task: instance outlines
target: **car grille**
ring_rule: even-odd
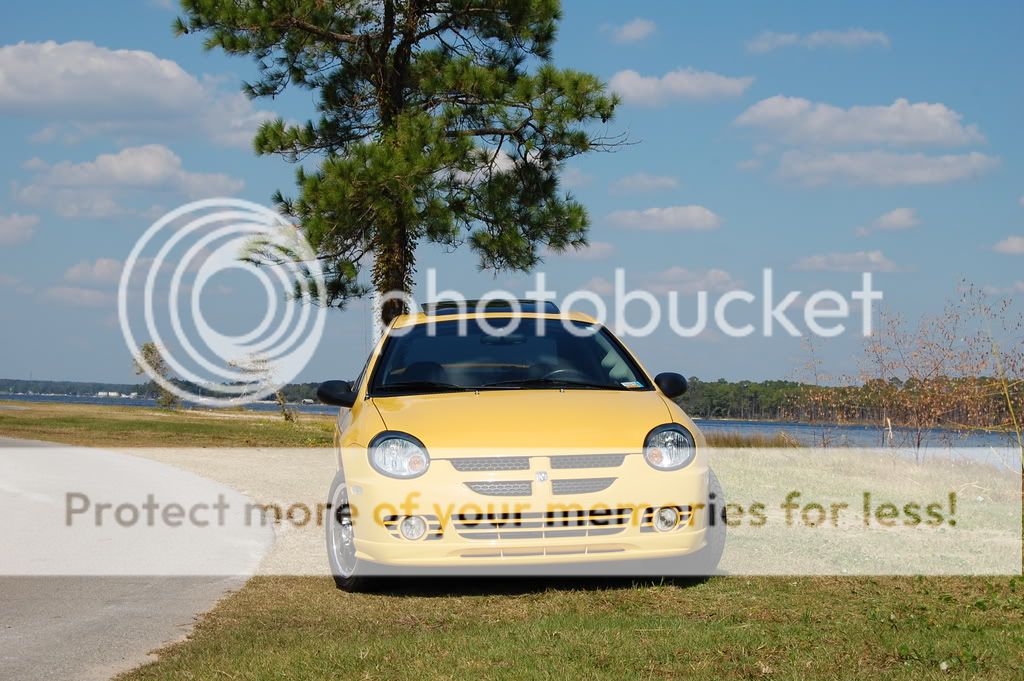
[[[456,471],[465,472],[530,470],[530,456],[481,456],[449,459]],[[623,465],[626,454],[583,454],[581,455],[556,455],[550,457],[550,465],[553,470],[617,467]]]
[[[558,479],[552,480],[552,492],[556,495],[581,494],[597,492],[607,489],[617,478],[607,477],[605,478],[563,479]]]
[[[528,480],[517,480],[513,481],[473,481],[464,483],[468,488],[477,493],[489,496],[530,496],[533,492],[532,482]],[[557,479],[551,481],[551,490],[554,495],[586,494],[605,490],[613,484],[617,478],[611,477],[603,478]]]
[[[540,546],[509,547],[497,546],[464,550],[458,555],[462,558],[515,558],[539,556],[558,556],[595,555],[615,553],[621,553],[626,551],[626,547],[618,545],[599,544],[595,545],[565,545],[560,543],[552,546],[538,545]]]
[[[460,514],[452,516],[452,523],[456,532],[464,539],[479,540],[542,539],[615,535],[624,531],[632,518],[633,508],[619,508],[615,509],[575,510],[522,513]]]
[[[558,469],[590,468],[609,467],[616,467],[621,466],[625,458],[625,454],[586,454],[584,455],[561,455],[551,457],[551,468]]]
[[[532,493],[532,482],[528,480],[523,481],[484,481],[466,482],[465,485],[475,492],[489,496],[530,496]]]
[[[529,457],[523,456],[508,456],[506,457],[475,457],[451,459],[452,466],[459,472],[496,471],[529,470]]]

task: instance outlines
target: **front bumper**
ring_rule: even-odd
[[[477,453],[433,458],[427,474],[413,480],[392,480],[369,468],[364,449],[343,453],[346,479],[355,528],[357,557],[362,561],[383,566],[437,568],[510,567],[653,560],[685,556],[704,548],[709,511],[707,467],[701,455],[683,471],[658,472],[647,465],[640,454],[587,453],[582,467],[558,467],[555,458],[577,455],[519,455],[517,470],[473,470],[466,462],[488,458]],[[398,531],[400,519],[412,515],[424,516],[428,522],[427,536],[418,540],[405,540]],[[654,510],[666,506],[677,507],[681,521],[670,531],[656,531],[652,521]]]

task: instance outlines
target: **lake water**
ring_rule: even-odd
[[[716,420],[694,419],[698,426],[706,433],[718,432],[773,437],[781,432],[805,445],[843,447],[882,447],[889,445],[889,435],[882,427],[866,425],[815,424],[735,420]],[[942,429],[931,429],[924,436],[925,445],[931,447],[1015,447],[1015,438],[1012,434],[975,432],[965,433]],[[156,400],[140,398],[108,398],[91,396],[0,394],[0,400],[53,403],[90,404],[156,408]],[[291,404],[290,407],[301,413],[330,415],[338,411],[335,407],[319,404]],[[891,441],[897,446],[912,446],[913,434],[907,429],[893,428]],[[260,402],[246,405],[245,409],[257,412],[276,412],[279,408],[277,404]],[[186,408],[206,408],[187,404]]]

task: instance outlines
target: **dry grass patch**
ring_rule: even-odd
[[[286,423],[278,415],[266,415],[249,412],[215,412],[199,410],[183,410],[173,411],[135,407],[49,403],[5,402],[19,409],[0,410],[0,436],[52,441],[83,446],[114,447],[175,447],[188,446],[211,447],[331,447],[334,426],[331,416],[303,415],[297,423]]]

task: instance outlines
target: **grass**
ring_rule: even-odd
[[[257,577],[201,618],[189,639],[160,650],[158,660],[119,677],[121,681],[152,679],[401,679],[726,678],[1021,678],[1024,673],[1024,578],[994,578],[771,578],[719,577],[700,582],[611,581],[607,580],[404,582],[376,594],[347,594],[336,591],[330,579],[314,577]],[[295,426],[264,416],[178,412],[78,405],[30,405],[24,410],[0,410],[0,434],[81,444],[153,447],[163,441],[176,446],[292,446],[329,444],[331,420],[306,417]],[[717,446],[783,447],[779,440],[728,434],[708,438]]]
[[[705,433],[705,438],[708,446],[720,448],[785,448],[798,447],[799,443],[782,431],[772,436],[757,434],[747,434],[727,431],[725,432],[717,432]]]
[[[1020,678],[1024,670],[1024,582],[1019,578],[990,579],[736,578],[681,585],[619,582],[442,583],[377,594],[343,594],[324,578],[256,578],[202,619],[189,640],[163,650],[158,661],[122,676],[120,681],[208,678],[273,679],[482,679],[849,678]]]
[[[172,411],[146,408],[72,404],[14,402],[0,402],[0,436],[53,441],[84,446],[129,447],[158,447],[167,446],[214,447],[219,446],[248,447],[328,447],[332,445],[333,419],[325,416],[302,415],[297,423],[287,423],[282,418],[255,414],[251,412],[216,412],[196,410]]]

